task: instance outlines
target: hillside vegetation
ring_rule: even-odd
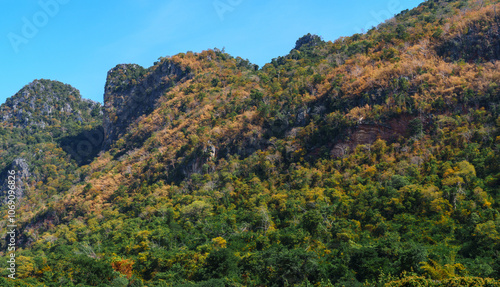
[[[500,5],[498,0],[433,0],[401,13],[370,31],[328,42],[315,35],[304,35],[287,56],[279,57],[260,68],[243,59],[216,49],[161,58],[149,69],[131,64],[117,66],[108,73],[103,107],[81,99],[77,90],[57,82],[39,80],[22,90],[0,107],[0,169],[19,168],[25,160],[29,166],[21,183],[25,188],[19,209],[18,280],[0,279],[5,286],[500,286]],[[52,102],[35,95],[59,95]],[[0,265],[7,275],[5,260]],[[6,215],[6,205],[0,211]]]

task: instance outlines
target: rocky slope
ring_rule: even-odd
[[[106,137],[105,142],[105,148],[109,147],[113,142],[125,133],[127,127],[139,117],[154,110],[156,101],[171,88],[189,79],[192,75],[189,70],[168,60],[147,69],[134,64],[126,65],[119,65],[108,72],[105,89],[104,100],[105,105],[103,125]]]
[[[82,162],[83,155],[87,156],[86,151],[76,148],[83,146],[81,141],[75,141],[79,136],[87,133],[102,123],[102,112],[100,104],[81,97],[79,91],[72,86],[55,81],[41,79],[35,80],[24,87],[0,106],[0,185],[2,189],[2,196],[7,189],[7,170],[13,170],[17,173],[16,184],[16,196],[22,203],[37,202],[41,203],[60,192],[67,192],[67,187],[76,181],[75,171],[78,164]],[[94,151],[101,151],[101,143]],[[41,184],[46,186],[40,189]],[[56,178],[59,175],[63,177]]]
[[[25,192],[29,187],[28,183],[31,177],[28,164],[25,159],[21,158],[15,158],[11,165],[6,171],[15,171],[15,178],[14,183],[15,189],[14,189],[17,200],[22,200],[25,195]],[[13,175],[4,171],[1,175],[0,186],[0,196],[3,200],[2,204],[5,204],[8,200],[6,191],[10,190],[7,180],[2,179],[7,179],[9,174]]]
[[[86,99],[82,99],[78,90],[66,84],[60,82],[41,79],[34,81],[24,87],[17,93],[0,106],[0,126],[5,127],[27,128],[29,129],[37,127],[44,128],[50,125],[63,125],[68,122],[77,122],[83,124],[88,123],[89,116],[98,116],[101,112],[98,103]]]

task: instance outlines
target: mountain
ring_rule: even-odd
[[[103,107],[81,99],[74,88],[55,82],[33,82],[1,107],[3,145],[1,167],[17,170],[27,186],[18,207],[18,278],[27,286],[482,286],[499,286],[500,198],[500,122],[499,1],[433,0],[400,14],[365,33],[328,41],[310,33],[299,39],[289,54],[275,59],[260,68],[243,59],[216,49],[161,58],[149,69],[133,64],[118,65],[108,72]],[[15,286],[13,281],[3,280],[5,286]],[[8,255],[5,241],[1,249]]]
[[[126,128],[140,116],[153,111],[155,100],[165,93],[176,84],[187,80],[192,74],[185,68],[170,61],[165,61],[160,65],[156,65],[148,69],[145,69],[137,65],[120,65],[109,71],[106,83],[104,98],[106,105],[104,121],[104,128],[106,135],[106,145],[108,145],[123,134]]]
[[[6,207],[9,176],[8,171],[13,170],[17,171],[15,185],[17,199],[28,218],[44,208],[46,203],[63,192],[67,192],[68,188],[79,180],[78,162],[73,159],[79,155],[67,142],[83,133],[87,132],[102,125],[102,108],[99,103],[81,98],[79,91],[69,85],[56,81],[40,79],[34,81],[26,86],[0,106],[0,177],[1,197],[0,206]]]
[[[73,123],[88,123],[91,116],[97,116],[100,112],[98,108],[99,104],[90,100],[82,99],[78,90],[68,85],[55,81],[43,80],[36,80],[22,88],[17,94],[10,98],[0,107],[1,123],[2,127],[31,128],[35,129],[39,128],[43,129],[49,126],[55,126]]]

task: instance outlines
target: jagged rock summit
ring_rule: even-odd
[[[99,115],[100,111],[100,104],[96,102],[86,99],[82,99],[79,91],[75,88],[67,84],[52,80],[40,79],[32,82],[25,86],[13,96],[7,99],[5,103],[0,106],[0,126],[11,126],[20,128],[35,127],[44,128],[48,125],[59,124],[73,120],[79,122],[85,122],[86,115],[92,114]]]
[[[104,114],[103,125],[106,137],[104,147],[107,148],[124,133],[127,127],[137,118],[154,110],[156,100],[167,91],[175,85],[188,79],[192,76],[189,68],[184,67],[166,58],[164,58],[153,66],[147,69],[135,64],[121,64],[112,69],[108,72],[104,97]]]

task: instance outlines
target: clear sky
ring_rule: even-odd
[[[285,55],[293,48],[297,39],[308,33],[320,35],[326,40],[334,40],[341,36],[348,36],[368,29],[405,9],[410,9],[419,5],[423,0],[313,0],[307,1],[291,0],[262,1],[258,0],[46,0],[0,0],[1,7],[0,44],[0,104],[32,80],[42,78],[62,81],[80,90],[83,97],[102,102],[107,71],[120,63],[136,63],[148,68],[160,57],[188,51],[198,52],[215,47],[222,49],[234,56],[239,56],[262,66],[273,58]]]

